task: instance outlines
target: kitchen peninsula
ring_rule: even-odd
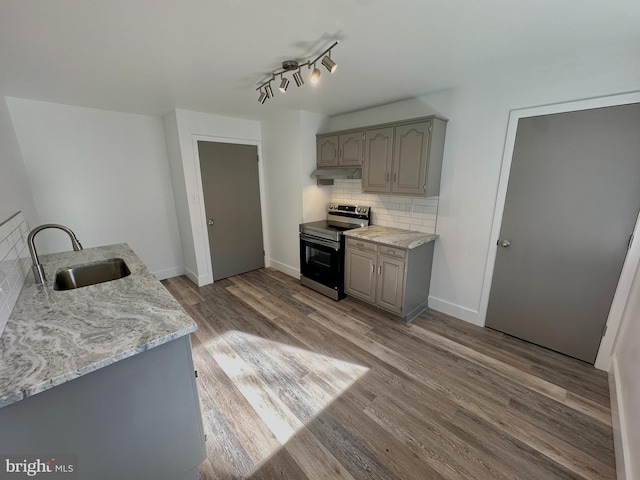
[[[26,281],[0,340],[0,451],[4,454],[55,454],[78,455],[78,478],[103,479],[124,478],[199,479],[197,467],[205,457],[203,429],[192,360],[189,334],[197,329],[196,324],[156,279],[128,245],[120,244],[41,256],[48,281],[40,286],[30,277]],[[120,279],[65,291],[54,291],[52,279],[58,269],[113,258],[122,258],[132,274]]]

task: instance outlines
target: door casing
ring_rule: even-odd
[[[481,318],[481,324],[485,325],[497,251],[497,244],[502,224],[507,189],[513,154],[518,123],[519,119],[523,118],[591,109],[635,103],[640,103],[640,92],[588,99],[571,102],[514,110],[510,112],[501,169],[488,252],[479,311]],[[635,272],[640,264],[640,222],[637,218],[634,233],[635,240],[632,244],[627,254],[607,321],[607,328],[599,349],[595,364],[596,368],[607,371],[610,369],[612,352],[616,336],[622,319],[622,315],[629,296]]]

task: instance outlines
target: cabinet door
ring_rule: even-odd
[[[363,151],[363,131],[359,131],[340,135],[339,136],[339,166],[358,166],[362,165]]]
[[[425,195],[428,163],[428,151],[431,121],[421,122],[420,123],[400,125],[395,127],[392,184],[392,192],[402,194]]]
[[[393,127],[387,127],[385,128],[365,130],[365,150],[363,166],[363,192],[378,192],[387,193],[391,191],[391,185],[390,178],[393,149]]]
[[[377,298],[377,305],[396,314],[402,314],[402,306],[404,297],[405,261],[380,255],[378,259]]]
[[[356,249],[347,249],[345,261],[345,293],[358,297],[371,303],[375,303],[376,269],[377,254],[372,252]]]
[[[332,136],[317,137],[317,167],[327,167],[338,166],[338,135],[330,135]]]

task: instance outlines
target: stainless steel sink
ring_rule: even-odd
[[[112,258],[87,264],[73,266],[56,271],[53,287],[54,290],[69,290],[88,286],[120,279],[132,274],[123,259],[119,258]]]

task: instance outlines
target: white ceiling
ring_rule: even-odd
[[[262,118],[277,109],[290,108],[334,115],[404,99],[463,84],[478,76],[516,70],[545,68],[568,61],[640,46],[640,1],[629,0],[285,0],[0,0],[0,95],[34,99],[145,114],[163,114],[175,107],[245,118]],[[276,97],[261,106],[257,101],[256,84],[287,59],[305,59],[318,54],[335,40],[341,41],[331,56],[340,66],[332,76],[324,70],[319,86],[296,87],[292,81],[287,94],[280,94],[274,86]]]

